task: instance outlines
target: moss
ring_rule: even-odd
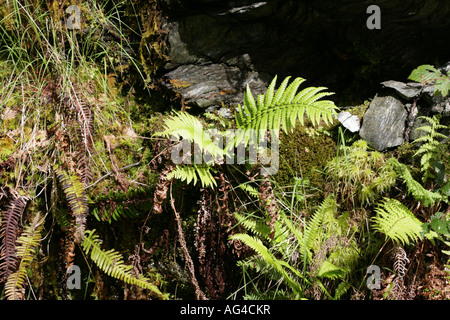
[[[0,156],[0,162],[3,161],[7,160],[9,156],[13,153],[15,148],[15,144],[13,140],[8,137],[4,137],[6,138],[0,138],[0,151],[1,149]]]
[[[325,177],[322,173],[323,169],[326,164],[335,154],[335,150],[336,146],[333,140],[329,137],[322,133],[312,132],[310,128],[304,127],[297,127],[294,131],[288,135],[283,133],[280,137],[280,166],[275,178],[281,187],[294,185],[296,176],[309,181],[311,187],[323,189],[325,181]]]

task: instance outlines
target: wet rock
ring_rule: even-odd
[[[372,101],[363,117],[362,125],[359,133],[362,138],[367,141],[369,145],[379,151],[398,146],[402,144],[404,140],[405,123],[408,113],[405,106],[400,99],[393,96],[386,95],[384,96],[376,96]]]

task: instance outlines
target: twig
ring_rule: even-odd
[[[115,172],[109,171],[111,172],[109,172],[101,177],[91,184],[85,187],[85,189],[87,189],[93,186],[105,178],[109,176]],[[117,170],[117,171],[121,171],[141,164],[141,162],[136,162],[138,163],[131,164],[118,169]]]
[[[202,291],[199,286],[195,274],[194,265],[191,257],[188,251],[181,224],[181,219],[179,214],[176,210],[173,197],[172,196],[172,184],[170,184],[170,203],[175,215],[179,236],[179,241],[182,247],[191,277],[191,281],[195,289],[196,296],[198,300],[207,300],[207,299]]]

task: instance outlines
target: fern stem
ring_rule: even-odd
[[[195,289],[196,296],[198,300],[208,300],[204,294],[200,288],[197,280],[195,274],[194,266],[193,261],[188,251],[181,224],[181,220],[180,216],[175,207],[174,200],[172,194],[172,182],[170,185],[170,203],[175,215],[179,237],[179,241],[182,247],[188,267],[191,277],[191,281]]]

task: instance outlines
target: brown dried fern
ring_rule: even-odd
[[[259,191],[259,196],[262,207],[266,209],[267,214],[270,219],[267,224],[270,228],[271,232],[270,237],[273,238],[274,234],[274,227],[277,217],[279,209],[273,190],[271,181],[269,180],[267,175],[263,175],[263,180],[260,186]]]
[[[14,272],[15,272],[17,265],[16,242],[19,229],[19,222],[25,209],[27,202],[24,197],[17,195],[11,199],[6,209],[1,216],[0,238],[2,238],[2,244],[0,248],[0,257],[2,261],[0,265],[0,278],[2,281]]]

